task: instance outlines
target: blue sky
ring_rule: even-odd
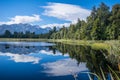
[[[58,26],[66,25],[67,26],[71,23],[75,23],[78,18],[82,19],[80,20],[85,20],[85,19],[90,13],[93,6],[99,6],[101,2],[103,2],[109,6],[111,7],[113,5],[117,3],[120,3],[120,0],[0,0],[0,24],[9,24],[7,25],[13,24],[24,23],[28,23],[32,24],[39,25],[42,27],[47,27]]]

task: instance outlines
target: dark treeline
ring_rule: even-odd
[[[26,31],[25,33],[21,32],[16,32],[12,33],[8,30],[7,30],[3,33],[5,34],[0,35],[0,38],[37,38],[41,35],[36,35],[35,32]]]
[[[120,4],[116,4],[112,7],[111,11],[110,9],[106,4],[102,3],[101,3],[99,7],[97,8],[94,6],[91,12],[90,16],[87,17],[86,21],[85,21],[78,19],[78,20],[77,24],[72,24],[67,28],[63,26],[63,28],[62,28],[58,31],[54,33],[50,36],[50,38],[57,39],[75,39],[80,40],[84,39],[89,40],[105,40],[120,39]]]
[[[23,32],[16,32],[12,33],[8,30],[5,31],[3,35],[2,33],[0,36],[0,38],[50,38],[50,34],[51,35],[56,32],[56,27],[53,28],[53,29],[48,32],[50,33],[39,34],[35,34],[35,32],[26,31],[25,33]]]

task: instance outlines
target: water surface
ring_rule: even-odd
[[[101,64],[104,68],[106,63],[107,65],[107,61],[104,58],[100,51],[91,49],[91,47],[78,46],[66,45],[60,43],[56,43],[38,42],[0,42],[0,80],[89,80],[88,74],[85,72],[97,72],[99,68],[100,65],[101,67]],[[93,79],[97,78],[94,76],[92,76]]]

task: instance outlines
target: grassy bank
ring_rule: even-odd
[[[41,41],[48,42],[60,42],[65,44],[78,45],[83,45],[90,46],[95,49],[110,49],[110,47],[111,45],[118,46],[120,45],[120,40],[112,40],[108,41],[98,40],[72,40],[68,39],[70,40],[64,39],[55,39],[57,40],[53,39],[39,39],[25,38],[0,38],[0,41],[20,41],[33,42],[37,42]]]
[[[48,41],[48,39],[39,39],[27,38],[0,38],[0,41],[4,41],[5,42],[10,41],[13,42],[11,41],[15,42],[13,41],[23,42],[21,41],[28,42],[35,42],[44,41]]]
[[[116,40],[105,41],[99,40],[67,40],[62,39],[58,40],[53,40],[53,42],[60,42],[66,44],[77,45],[81,45],[90,46],[95,49],[110,49],[110,47],[114,45],[115,46],[116,45],[120,45],[120,41]]]

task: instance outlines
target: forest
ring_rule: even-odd
[[[57,30],[55,26],[53,29],[49,31],[49,33],[42,34],[36,35],[35,32],[32,32],[32,33],[28,31],[26,33],[20,32],[14,32],[14,34],[11,34],[10,31],[6,30],[4,34],[0,36],[0,37],[7,38],[39,38],[56,39],[67,39],[84,40],[116,40],[120,39],[120,4],[116,4],[111,7],[113,8],[111,8],[105,4],[103,3],[102,3],[97,7],[93,6],[91,13],[84,22],[84,20],[81,20],[79,18],[76,24],[70,24],[70,26],[68,27],[64,26],[58,30]]]
[[[69,39],[84,40],[82,39],[91,40],[111,40],[115,39],[116,40],[120,39],[120,4],[116,4],[112,6],[112,9],[109,8],[106,4],[102,3],[101,3],[99,7],[97,8],[94,6],[91,12],[90,16],[87,17],[86,21],[85,21],[78,19],[78,20],[77,24],[70,24],[70,26],[68,28],[64,26],[59,31],[52,33],[52,36],[51,34],[50,38],[55,39]]]

